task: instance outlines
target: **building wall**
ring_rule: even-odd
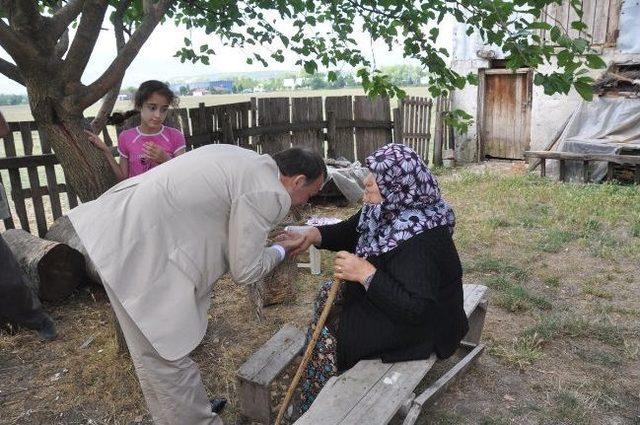
[[[531,117],[531,150],[540,150],[549,142],[582,100],[578,94],[572,89],[568,95],[557,94],[549,96],[544,94],[542,87],[533,85]],[[640,26],[636,24],[640,19],[640,8],[636,2],[627,1],[622,4],[619,40],[624,41],[616,46],[599,46],[603,60],[607,63],[633,61],[640,62]],[[478,57],[479,52],[481,56],[493,50],[496,59],[503,58],[502,53],[498,47],[484,45],[478,35],[466,36],[466,27],[459,25],[454,26],[451,67],[462,75],[472,72],[477,73],[479,68],[489,68],[489,61]],[[474,123],[466,134],[456,134],[456,149],[457,159],[463,162],[470,162],[475,160],[477,152],[477,123],[478,87],[469,85],[463,90],[454,92],[452,96],[452,108],[463,109],[474,117]],[[538,72],[549,73],[553,66],[540,67]],[[601,74],[602,70],[593,71],[591,75],[595,79]]]

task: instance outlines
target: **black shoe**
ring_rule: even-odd
[[[57,336],[57,331],[54,323],[51,318],[47,315],[41,326],[37,331],[40,338],[45,341],[50,341],[54,340]]]
[[[220,414],[223,410],[227,403],[227,399],[223,397],[216,397],[212,399],[210,399],[211,408],[213,413]]]

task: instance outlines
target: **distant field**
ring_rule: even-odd
[[[262,98],[269,97],[299,97],[361,95],[365,94],[361,88],[347,88],[345,89],[323,90],[309,90],[285,91],[262,93],[234,94],[209,95],[205,96],[186,96],[180,97],[180,107],[186,107],[188,108],[197,107],[199,103],[203,102],[207,105],[215,105],[247,101],[252,97]],[[29,121],[34,120],[28,105],[16,105],[14,106],[1,106],[0,110],[8,121]],[[409,87],[404,89],[408,95],[428,97],[428,93],[426,87]],[[114,111],[125,111],[133,108],[132,101],[118,101],[114,107]],[[96,114],[99,108],[100,102],[88,108],[84,115],[88,116],[92,116]],[[396,99],[392,99],[392,107],[395,107],[397,103]]]

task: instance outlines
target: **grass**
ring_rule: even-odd
[[[454,207],[458,219],[454,237],[463,264],[465,282],[489,285],[489,307],[483,337],[488,350],[469,371],[446,391],[435,407],[425,411],[418,421],[422,424],[589,423],[633,423],[637,419],[640,385],[635,377],[640,350],[638,323],[640,316],[640,217],[637,210],[640,200],[639,188],[610,185],[560,184],[537,176],[468,169],[438,170],[444,198]],[[32,409],[44,416],[23,423],[57,423],[62,412],[82,412],[80,421],[90,417],[97,423],[130,423],[142,415],[146,424],[150,421],[129,362],[115,355],[106,300],[101,294],[96,300],[82,295],[58,306],[48,306],[65,336],[51,344],[40,344],[30,332],[20,331],[15,335],[0,334],[0,363],[22,358],[35,378],[4,375],[0,389],[5,395],[5,388],[33,388],[28,392],[6,397],[6,418],[15,418]],[[304,328],[308,321],[317,285],[329,275],[332,265],[332,254],[323,255],[323,276],[312,276],[303,268],[295,287],[300,291],[296,302],[265,308],[265,321],[256,322],[243,290],[226,278],[216,285],[207,337],[194,354],[210,394],[227,396],[230,404],[223,416],[225,423],[234,423],[239,415],[235,372],[241,363],[286,322]],[[354,210],[319,207],[305,214],[346,216]],[[285,391],[292,377],[290,373],[276,381],[275,397]],[[48,379],[63,367],[70,371],[55,385]],[[91,334],[97,337],[88,350],[77,349]],[[505,401],[505,394],[511,395],[515,401]]]
[[[505,344],[498,343],[490,348],[490,353],[495,356],[501,358],[508,363],[517,366],[521,369],[532,364],[543,357],[542,343],[545,342],[536,333],[514,338],[512,342]]]

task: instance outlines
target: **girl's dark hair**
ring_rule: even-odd
[[[157,80],[148,80],[141,84],[135,94],[134,99],[134,105],[136,109],[141,109],[144,102],[150,98],[155,93],[165,96],[170,106],[177,107],[179,99],[172,91],[167,84]]]
[[[124,113],[112,113],[107,120],[107,124],[119,125],[131,117],[139,114],[143,104],[147,100],[155,93],[164,96],[167,100],[170,106],[177,107],[179,103],[179,99],[173,92],[166,83],[156,80],[149,80],[142,83],[139,87],[134,96],[134,105],[136,109],[128,111]]]

